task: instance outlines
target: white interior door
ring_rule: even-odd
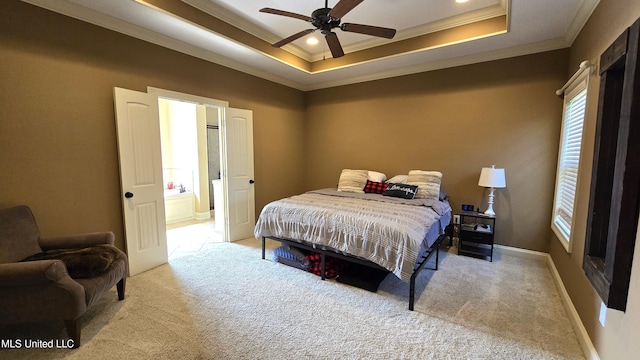
[[[129,275],[131,276],[168,262],[162,171],[159,118],[157,97],[144,93],[114,87],[114,93],[121,182],[127,253],[129,260]]]
[[[221,123],[222,167],[223,184],[225,203],[225,229],[227,241],[235,241],[252,237],[255,224],[255,196],[254,185],[253,130],[252,111],[226,107]]]

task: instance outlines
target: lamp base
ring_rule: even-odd
[[[496,215],[493,209],[494,191],[494,187],[490,188],[490,192],[489,196],[488,207],[484,214],[490,216],[494,216]]]

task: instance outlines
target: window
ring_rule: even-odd
[[[589,70],[585,70],[577,78],[569,84],[565,93],[563,118],[556,181],[552,222],[552,229],[567,251],[571,253],[571,237],[579,166],[581,150],[583,127],[586,105]]]

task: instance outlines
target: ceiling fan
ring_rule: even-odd
[[[337,35],[331,29],[337,28],[346,32],[351,32],[380,37],[391,39],[395,36],[396,30],[388,28],[366,25],[350,23],[341,23],[341,18],[365,0],[340,0],[333,9],[328,7],[328,0],[325,0],[325,7],[316,10],[312,12],[311,17],[286,11],[270,8],[263,8],[259,10],[261,12],[290,17],[306,21],[312,24],[315,28],[304,30],[273,44],[272,47],[280,47],[300,38],[319,29],[325,37],[327,43],[334,59],[345,55]]]

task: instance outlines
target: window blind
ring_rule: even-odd
[[[559,232],[564,241],[570,242],[574,208],[577,185],[578,169],[581,152],[582,136],[587,94],[586,81],[583,81],[570,92],[566,94],[564,108],[562,133],[561,138],[557,178],[556,192],[554,200],[554,209],[553,224]]]

